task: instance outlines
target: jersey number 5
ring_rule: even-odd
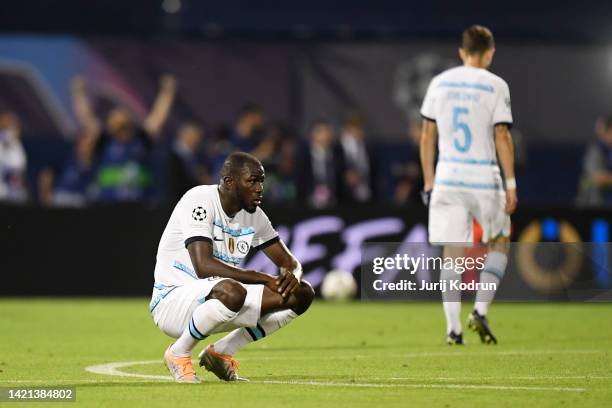
[[[454,139],[454,145],[457,150],[461,152],[467,152],[471,145],[471,141],[472,137],[470,129],[468,125],[464,122],[462,122],[460,116],[469,114],[469,109],[464,107],[455,107],[453,110],[453,121],[452,119],[453,132],[462,131],[464,135],[464,139],[463,144],[460,143],[458,135]]]

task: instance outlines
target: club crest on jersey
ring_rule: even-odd
[[[192,218],[196,221],[203,221],[206,217],[207,213],[205,209],[203,207],[199,206],[195,208],[194,208],[192,212]]]
[[[237,248],[240,253],[245,255],[248,253],[249,249],[249,245],[247,242],[243,241],[239,241],[237,244]]]
[[[228,245],[228,249],[231,254],[235,253],[234,252],[235,246],[235,242],[233,237],[230,237],[229,240]]]

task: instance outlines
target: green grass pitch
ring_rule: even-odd
[[[406,406],[443,407],[508,406],[559,407],[610,406],[612,399],[612,304],[495,304],[490,311],[491,323],[500,342],[497,346],[482,346],[474,333],[464,333],[467,343],[464,347],[445,346],[442,307],[437,303],[363,303],[331,304],[316,302],[308,313],[264,340],[250,345],[238,353],[242,375],[251,379],[251,383],[223,383],[209,373],[200,373],[204,384],[186,385],[163,381],[168,374],[160,358],[170,340],[157,329],[148,315],[148,299],[62,299],[1,299],[0,304],[0,387],[76,386],[77,403],[39,403],[38,406],[145,407],[327,407],[383,407]],[[87,367],[127,362],[116,370],[133,376],[103,375],[86,371]],[[30,403],[0,404],[10,406],[37,406]],[[463,315],[468,313],[470,305],[464,304]]]

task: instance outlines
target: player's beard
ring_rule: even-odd
[[[243,207],[245,211],[251,214],[255,213],[257,208],[257,205],[248,205],[250,206],[245,206]]]
[[[240,200],[241,204],[241,208],[245,210],[247,212],[251,214],[255,213],[257,208],[257,205],[252,204],[252,200],[247,200],[243,198],[245,197],[241,197]]]

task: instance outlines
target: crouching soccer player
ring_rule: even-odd
[[[226,336],[205,348],[199,355],[199,364],[224,381],[245,380],[238,375],[238,365],[232,356],[241,348],[253,341],[259,340],[286,325],[308,309],[314,297],[314,291],[308,283],[301,280],[302,267],[280,239],[264,212],[259,207],[263,195],[264,168],[255,157],[245,153],[233,153],[223,163],[220,185],[202,185],[187,191],[175,207],[163,234],[158,248],[155,271],[155,283],[150,308],[155,323],[166,334],[177,339],[164,353],[164,362],[177,382],[196,383],[200,382],[192,365],[191,356],[196,344],[211,334],[231,331]],[[281,269],[278,277],[237,267],[251,248],[262,250]]]

